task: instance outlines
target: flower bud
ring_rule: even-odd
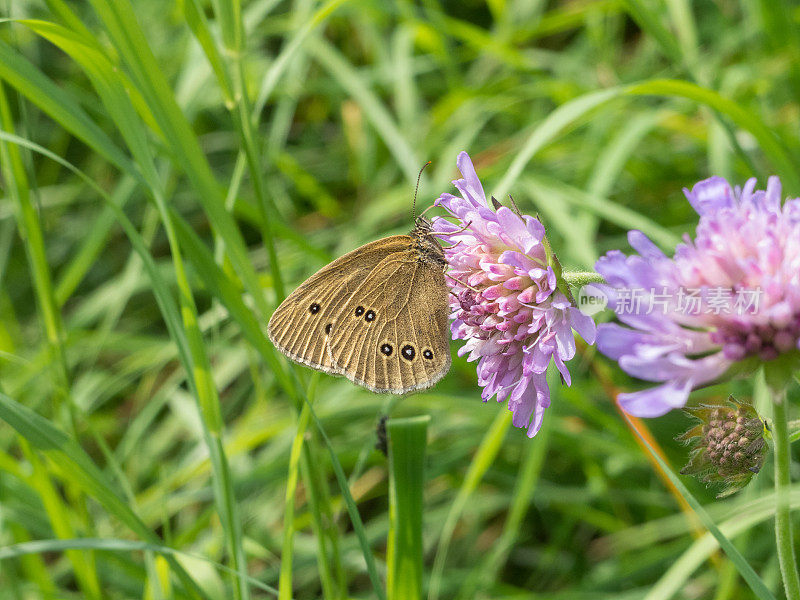
[[[751,404],[736,400],[732,395],[725,404],[704,405],[684,410],[700,422],[677,439],[691,446],[689,463],[681,470],[682,474],[694,475],[707,484],[722,483],[726,486],[717,497],[725,497],[743,488],[762,467],[767,450],[765,439],[765,424]]]

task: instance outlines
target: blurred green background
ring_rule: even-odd
[[[422,208],[451,186],[458,151],[468,150],[488,193],[512,194],[523,212],[540,215],[565,268],[587,269],[609,248],[627,249],[626,229],[641,228],[668,252],[697,219],[680,190],[715,173],[741,185],[750,176],[781,175],[785,194],[800,195],[800,7],[788,0],[687,0],[291,1],[3,0],[0,28],[0,168],[0,529],[0,598],[271,598],[367,598],[384,594],[390,464],[374,447],[378,418],[428,415],[421,553],[406,558],[423,564],[423,590],[399,598],[679,598],[747,599],[753,594],[713,542],[695,542],[705,533],[613,406],[615,391],[639,386],[585,346],[570,366],[574,384],[564,389],[552,378],[553,403],[535,440],[510,426],[506,405],[481,402],[473,365],[455,357],[451,373],[434,389],[400,399],[372,394],[345,381],[288,365],[263,336],[271,311],[286,293],[329,260],[370,240],[410,230],[413,187],[419,167],[431,159],[418,192]],[[766,467],[746,491],[722,502],[695,481],[684,480],[772,591],[781,595],[768,502],[772,470]],[[691,423],[678,411],[646,424],[676,472],[687,460],[685,448],[672,439]],[[753,385],[744,382],[698,392],[693,399],[753,395]],[[355,504],[341,493],[344,476]],[[347,514],[356,505],[364,527]]]

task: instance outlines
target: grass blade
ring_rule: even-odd
[[[749,132],[756,138],[762,151],[771,160],[790,192],[796,193],[800,192],[800,175],[790,154],[781,141],[764,123],[754,111],[750,111],[731,100],[714,91],[686,81],[662,79],[664,80],[652,80],[629,86],[624,90],[627,95],[651,95],[683,97],[707,106],[728,117],[735,125]]]
[[[470,498],[476,490],[478,485],[496,457],[502,445],[503,439],[511,424],[513,414],[509,411],[502,410],[498,414],[491,426],[484,436],[470,464],[469,469],[448,513],[438,543],[431,574],[428,598],[432,600],[438,599],[446,558],[455,528]]]
[[[292,593],[292,577],[294,526],[295,496],[299,473],[299,466],[302,447],[310,416],[308,407],[304,406],[298,421],[297,431],[291,449],[289,464],[289,473],[287,478],[284,517],[283,515],[284,529],[279,580],[279,600],[290,600]]]
[[[668,600],[682,591],[689,576],[706,561],[721,547],[716,537],[710,531],[693,543],[663,574],[647,593],[646,600]],[[745,505],[733,515],[720,523],[719,530],[729,538],[733,538],[774,517],[777,504],[773,493],[762,497],[756,501]],[[791,505],[800,507],[800,489],[796,485],[790,496]],[[770,599],[774,596],[763,596]]]
[[[36,67],[0,39],[0,78],[6,81],[40,109],[102,156],[121,169],[133,175],[138,175],[138,172],[127,156],[113,143],[111,139],[81,108],[77,100],[55,84]]]
[[[534,129],[523,146],[518,152],[500,182],[496,184],[492,195],[498,198],[503,198],[511,191],[528,163],[538,151],[551,141],[567,127],[590,111],[619,96],[621,92],[619,88],[614,88],[589,93],[569,101],[560,106],[552,112],[538,125]]]
[[[161,541],[117,494],[103,473],[74,441],[44,418],[0,392],[0,418],[17,431],[24,439],[48,458],[50,466],[66,480],[78,486],[144,541],[160,545]],[[187,593],[199,598],[205,597],[199,587],[175,559],[171,557],[170,564],[186,588]]]
[[[386,425],[389,442],[389,475],[390,479],[389,504],[390,527],[387,545],[387,600],[422,600],[423,562],[422,527],[424,507],[423,494],[425,479],[425,462],[429,416],[387,420]]]
[[[76,539],[38,540],[0,547],[0,561],[35,554],[66,551],[72,549],[88,549],[112,552],[152,552],[172,560],[183,557],[206,562],[219,571],[234,574],[231,568],[211,560],[206,556],[199,554],[185,552],[158,543],[111,538],[74,538]],[[248,584],[277,597],[277,590],[253,577],[248,577]]]
[[[680,478],[676,476],[668,464],[653,448],[645,437],[640,434],[638,430],[626,415],[622,413],[630,428],[635,431],[642,443],[648,450],[652,459],[656,461],[678,491],[695,513],[708,531],[716,540],[721,548],[736,567],[737,570],[750,588],[760,600],[775,600],[775,597],[734,545],[729,538],[722,533],[711,517],[683,483]]]

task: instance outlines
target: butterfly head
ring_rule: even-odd
[[[416,235],[421,236],[430,234],[433,228],[432,222],[427,218],[421,215],[417,218],[416,216],[414,228],[412,231],[412,235]]]
[[[414,228],[410,233],[410,237],[414,239],[414,244],[419,254],[420,259],[424,261],[432,262],[442,267],[446,266],[446,261],[443,249],[438,239],[432,234],[433,230],[433,225],[431,221],[424,216],[420,216],[415,219],[415,224]]]

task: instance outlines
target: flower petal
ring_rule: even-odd
[[[596,335],[596,324],[592,317],[583,313],[578,308],[570,307],[568,310],[569,319],[571,327],[578,333],[587,344],[591,345],[595,343]]]
[[[724,208],[733,208],[735,204],[734,195],[730,185],[724,178],[715,176],[699,182],[693,187],[691,191],[684,189],[684,193],[690,203],[699,215],[713,214]]]
[[[464,178],[453,181],[453,185],[462,192],[463,197],[471,203],[477,208],[487,206],[484,190],[476,173],[472,162],[467,152],[461,151],[457,158],[457,166],[463,177]]]
[[[671,382],[639,392],[618,394],[617,401],[620,407],[627,413],[637,417],[647,418],[661,416],[675,408],[679,408],[685,405],[692,387],[692,380],[681,382]]]
[[[630,245],[645,258],[652,261],[666,259],[666,256],[645,234],[638,230],[632,230],[628,232],[628,240]]]

